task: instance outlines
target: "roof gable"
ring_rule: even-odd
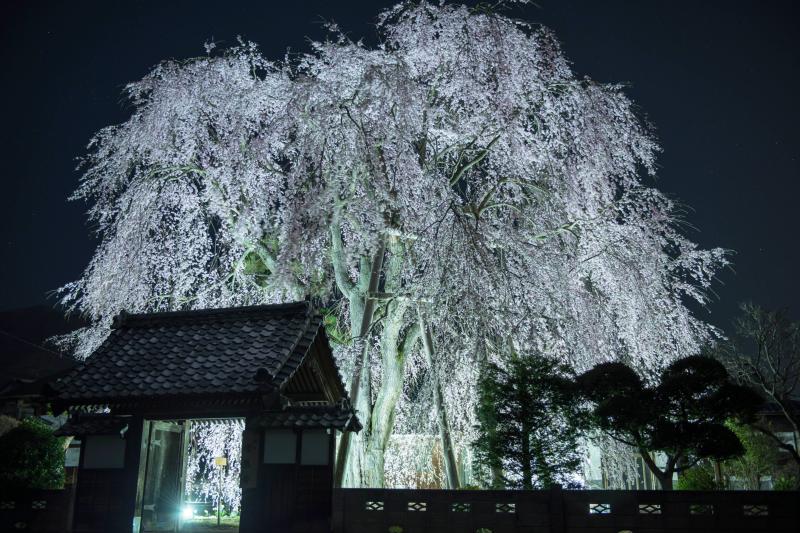
[[[107,339],[83,365],[53,384],[59,399],[72,404],[111,403],[163,397],[223,395],[250,395],[281,388],[302,363],[318,335],[324,335],[321,317],[313,311],[309,303],[301,303],[121,316],[115,322],[115,327]]]

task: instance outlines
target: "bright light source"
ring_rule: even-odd
[[[182,511],[181,515],[183,519],[190,519],[193,517],[194,513],[194,508],[191,506],[185,506]]]

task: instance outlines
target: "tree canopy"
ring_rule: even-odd
[[[672,362],[662,371],[657,382],[649,386],[630,366],[620,362],[601,363],[578,377],[576,381],[582,393],[592,404],[592,416],[597,427],[618,441],[636,448],[664,489],[671,489],[673,474],[689,468],[704,458],[725,459],[741,455],[744,449],[738,437],[725,423],[728,419],[751,420],[762,399],[751,389],[732,383],[723,365],[715,359],[707,356],[691,356]],[[651,456],[651,452],[663,452],[666,456],[666,464],[660,468]]]
[[[519,350],[535,349],[585,368],[603,358],[635,356],[646,366],[698,351],[717,331],[688,310],[686,298],[703,304],[715,271],[727,262],[723,250],[700,250],[678,231],[680,212],[671,200],[644,182],[643,175],[655,173],[656,141],[619,85],[599,83],[574,73],[550,30],[485,9],[404,1],[379,16],[377,46],[354,42],[333,25],[326,40],[312,43],[311,53],[269,61],[249,42],[220,52],[209,42],[205,57],[163,62],[125,90],[133,111],[127,122],[100,130],[90,143],[81,183],[73,198],[90,201],[89,217],[101,241],[82,278],[62,288],[63,304],[91,319],[91,326],[63,339],[84,357],[105,338],[116,313],[243,305],[309,297],[330,310],[339,359],[365,431],[341,444],[336,481],[366,486],[384,484],[384,451],[393,432],[440,432],[449,486],[457,486],[454,448],[471,440],[477,374],[485,361],[502,360],[507,336]]]

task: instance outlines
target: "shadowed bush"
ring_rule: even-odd
[[[64,483],[64,449],[61,438],[54,436],[52,429],[37,419],[29,418],[0,437],[0,486],[3,491],[22,488],[39,489],[51,489],[62,488]]]

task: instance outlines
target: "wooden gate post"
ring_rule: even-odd
[[[261,461],[260,437],[261,433],[257,428],[252,427],[250,420],[246,420],[245,428],[242,435],[242,443],[240,485],[242,489],[242,496],[240,520],[240,533],[258,532],[260,517],[260,505],[258,491],[259,468]]]

